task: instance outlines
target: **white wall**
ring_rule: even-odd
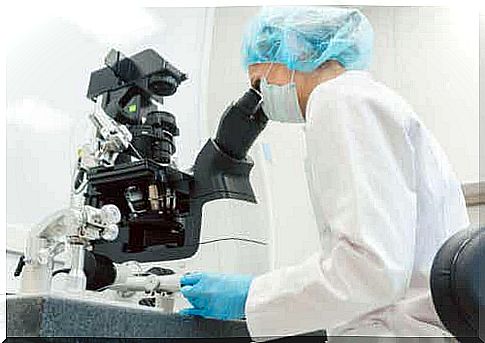
[[[473,10],[462,10],[434,7],[363,7],[363,12],[367,15],[375,30],[375,57],[371,69],[376,79],[381,80],[399,93],[408,101],[434,134],[447,153],[461,182],[478,182],[479,178],[479,30],[478,14]]]

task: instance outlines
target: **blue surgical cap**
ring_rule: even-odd
[[[368,68],[371,60],[373,37],[373,30],[368,20],[359,10],[355,9],[332,7],[265,7],[250,23],[243,38],[242,51],[243,65],[247,69],[249,65],[257,63],[282,63],[292,70],[307,72],[312,71],[331,59],[340,62],[347,70],[359,70]]]

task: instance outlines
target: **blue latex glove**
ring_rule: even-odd
[[[225,320],[236,319],[241,319],[245,317],[245,305],[248,293],[253,277],[248,275],[221,274],[213,273],[193,273],[184,275],[181,279],[181,292],[188,301],[192,304],[193,308],[183,309],[179,313],[183,315],[194,315]]]

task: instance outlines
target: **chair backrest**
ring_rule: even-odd
[[[485,309],[485,231],[485,227],[471,228],[458,232],[447,240],[439,250],[434,259],[430,279],[433,301],[437,312],[442,322],[451,333],[461,341],[472,341],[480,337],[485,338],[485,311],[480,319],[479,312]]]

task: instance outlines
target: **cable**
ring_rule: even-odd
[[[65,268],[57,270],[52,273],[52,276],[54,276],[60,273],[69,273],[71,269],[69,268]]]
[[[222,241],[235,240],[239,241],[243,241],[256,244],[263,245],[267,245],[267,243],[261,241],[249,239],[234,237],[229,237],[227,238],[223,238],[217,239],[201,242],[197,244],[187,245],[183,245],[186,246],[195,246],[212,243]]]
[[[113,283],[115,284],[108,285],[95,290],[95,291],[100,292],[101,292],[108,289],[112,287],[120,286],[124,286],[126,284],[122,283]]]

